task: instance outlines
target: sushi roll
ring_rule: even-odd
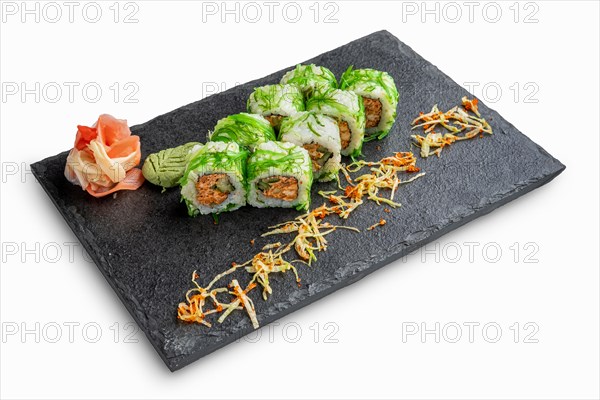
[[[280,140],[286,142],[290,142],[302,147],[307,150],[311,159],[312,166],[313,178],[323,182],[330,181],[336,177],[340,167],[341,157],[340,153],[341,147],[338,124],[334,119],[328,116],[311,112],[300,112],[291,117],[287,117],[282,121],[280,129]]]
[[[308,152],[303,148],[292,143],[271,141],[261,144],[249,158],[247,163],[248,203],[257,208],[274,207],[295,208],[299,210],[308,210],[310,203],[310,192],[312,184],[312,175],[311,162]]]
[[[366,118],[365,135],[365,141],[384,138],[388,134],[394,123],[396,117],[399,94],[393,78],[388,73],[371,69],[354,69],[351,65],[344,73],[340,80],[340,88],[346,90],[352,91],[362,97],[364,104]]]
[[[191,159],[181,180],[181,196],[187,207],[190,216],[202,214],[218,213],[235,210],[246,204],[246,195],[244,173],[248,151],[241,150],[235,142],[208,142]]]
[[[275,129],[278,129],[282,118],[295,114],[297,112],[305,110],[303,94],[297,86],[291,85],[276,84],[274,85],[268,85],[256,88],[247,101],[247,109],[249,113],[259,114],[265,117]]]
[[[339,133],[341,145],[341,154],[347,156],[357,156],[361,154],[364,135],[365,123],[365,117],[363,101],[356,93],[349,91],[318,86],[306,103],[307,110],[327,115],[334,118],[338,121]]]
[[[306,97],[310,96],[313,90],[318,86],[324,86],[334,88],[338,87],[336,78],[332,72],[327,68],[314,65],[316,64],[304,65],[298,64],[294,69],[287,72],[281,80],[280,84],[293,84],[299,87]]]
[[[240,146],[252,151],[259,144],[268,141],[272,141],[276,139],[274,131],[268,120],[257,114],[239,113],[219,120],[212,133],[209,133],[209,141],[235,142]]]

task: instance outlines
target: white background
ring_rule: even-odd
[[[599,398],[598,147],[598,36],[598,2],[476,2],[471,17],[466,3],[337,1],[331,5],[297,2],[302,14],[296,24],[293,4],[284,15],[282,1],[269,22],[268,5],[258,1],[263,17],[255,23],[257,9],[238,4],[239,22],[230,14],[223,23],[221,2],[204,5],[192,2],[137,1],[132,5],[119,4],[116,24],[113,1],[99,4],[103,16],[94,24],[94,9],[80,1],[69,22],[68,7],[58,2],[63,17],[55,24],[56,9],[38,2],[39,15],[22,15],[21,2],[3,2],[1,37],[1,150],[2,172],[1,207],[2,262],[1,275],[1,397],[6,398],[292,398],[307,397],[358,398]],[[380,29],[387,29],[459,83],[476,82],[475,94],[568,166],[555,181],[443,237],[422,252],[392,264],[365,279],[262,330],[262,336],[232,344],[175,373],[170,373],[124,308],[28,170],[28,164],[71,148],[77,124],[92,124],[100,113],[110,113],[134,125],[210,94],[216,85],[225,88],[271,73]],[[23,83],[32,90],[40,82],[39,97],[11,93]],[[101,87],[103,93],[95,104],[93,87],[84,97],[83,85]],[[420,335],[421,328],[434,329],[439,322],[439,344],[434,334]],[[63,82],[76,82],[72,100]],[[478,323],[471,341],[466,323]],[[62,97],[53,103],[57,96],[53,82],[63,87]],[[136,24],[122,21],[133,11]],[[463,335],[452,344],[458,324]],[[502,336],[494,343],[496,327],[500,327]],[[417,327],[418,334],[406,335],[408,329]],[[121,89],[115,100],[115,81]],[[476,244],[470,257],[469,242]]]

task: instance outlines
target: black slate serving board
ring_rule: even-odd
[[[294,218],[298,212],[284,209],[264,210],[245,207],[233,213],[222,215],[217,226],[210,216],[189,218],[175,188],[161,195],[161,189],[148,183],[135,192],[120,192],[116,198],[95,199],[67,181],[63,174],[67,151],[31,165],[32,171],[89,254],[170,369],[177,370],[252,331],[250,320],[244,312],[235,312],[222,324],[214,323],[212,328],[178,322],[175,308],[191,285],[190,274],[197,268],[202,285],[235,262],[243,262],[251,258],[267,241],[259,238],[267,227]],[[495,135],[454,145],[444,151],[441,158],[419,159],[417,165],[428,175],[401,188],[395,199],[404,205],[388,214],[371,202],[356,210],[345,224],[365,229],[384,216],[388,223],[385,227],[359,234],[343,230],[328,237],[330,245],[326,252],[319,253],[316,265],[310,268],[298,266],[303,285],[298,289],[292,273],[270,275],[274,292],[266,302],[261,299],[259,287],[251,293],[261,327],[356,281],[448,232],[548,182],[563,171],[565,167],[500,116],[480,102],[480,111],[492,126]],[[366,160],[377,160],[394,152],[410,150],[410,123],[420,111],[428,111],[435,102],[444,110],[459,104],[461,97],[469,93],[388,32],[382,30],[307,61],[328,67],[339,77],[348,65],[386,70],[396,80],[401,96],[396,124],[387,139],[366,144],[363,151]],[[261,78],[180,108],[130,129],[141,138],[144,159],[149,153],[191,141],[204,141],[206,133],[223,116],[244,111],[246,100],[254,87],[278,82],[285,70]],[[320,189],[332,189],[334,184],[319,184],[313,194],[313,204],[321,205],[324,200],[315,193]],[[243,286],[248,282],[249,273],[239,271],[233,275]],[[253,247],[250,239],[258,239]]]

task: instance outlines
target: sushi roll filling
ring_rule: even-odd
[[[196,198],[199,203],[205,206],[210,207],[221,204],[228,198],[229,194],[235,190],[234,186],[232,185],[228,175],[224,174],[207,174],[198,178],[196,184],[197,194]]]
[[[366,97],[363,96],[363,101],[365,110],[366,120],[366,128],[370,128],[377,127],[381,121],[382,111],[382,104],[380,100]]]
[[[298,181],[295,177],[287,176],[270,176],[259,180],[256,185],[265,197],[283,200],[284,201],[294,201],[298,196],[298,192],[299,188]]]
[[[349,145],[351,141],[351,132],[348,123],[345,121],[339,121],[339,130],[341,145],[342,149],[346,149]]]
[[[268,120],[272,127],[278,127],[281,123],[281,122],[284,117],[284,116],[276,114],[271,114],[273,115],[264,116],[264,118]]]
[[[332,153],[326,148],[322,146],[317,143],[309,143],[311,144],[306,144],[301,147],[307,150],[312,161],[312,166],[314,171],[319,171],[326,163],[331,157],[333,153]]]

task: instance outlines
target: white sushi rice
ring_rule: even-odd
[[[334,119],[328,116],[311,112],[301,112],[285,119],[282,123],[280,130],[280,141],[289,142],[301,146],[308,144],[317,144],[326,149],[332,154],[330,157],[320,169],[316,170],[312,163],[313,177],[323,182],[330,181],[334,179],[340,168],[341,156],[341,147],[338,124]]]
[[[290,208],[305,205],[307,209],[310,202],[310,193],[312,182],[311,160],[307,151],[301,147],[289,142],[275,142],[271,141],[259,145],[255,151],[248,160],[248,193],[247,200],[248,204],[258,208],[275,207]],[[259,180],[274,176],[295,177],[298,182],[298,195],[296,199],[289,201],[264,196],[261,190],[256,187]],[[285,155],[291,153],[298,155],[298,160],[294,162],[285,162],[263,167],[260,164],[272,158],[270,152]],[[255,168],[251,165],[254,164]]]
[[[349,144],[346,148],[341,150],[341,154],[347,156],[360,154],[364,138],[365,126],[365,120],[364,107],[362,102],[362,98],[353,92],[339,89],[325,89],[321,87],[317,89],[316,96],[307,101],[307,111],[311,111],[324,114],[346,122],[350,130],[351,135]],[[318,96],[324,96],[328,101],[313,101]]]
[[[212,161],[208,162],[196,169],[189,172],[186,183],[182,186],[181,193],[182,197],[186,199],[188,203],[188,207],[192,206],[203,215],[236,210],[246,204],[246,192],[242,172],[235,168],[217,168]],[[209,207],[198,202],[197,198],[198,192],[196,186],[198,179],[205,175],[211,174],[224,174],[228,176],[231,184],[234,188],[234,191],[230,192],[226,200],[220,204]],[[240,152],[239,146],[233,142],[228,143],[224,142],[209,142],[204,146],[203,150],[211,153],[230,152]]]
[[[289,116],[304,110],[302,93],[298,87],[294,85],[282,84],[276,84],[272,85],[268,85],[256,88],[249,98],[247,103],[248,113],[259,114],[263,116],[277,115],[284,116]]]
[[[381,104],[380,117],[377,126],[367,128],[365,134],[365,141],[377,139],[381,139],[388,135],[394,124],[400,94],[392,76],[385,72],[369,68],[363,69],[355,69],[351,65],[342,75],[340,79],[340,88],[346,90],[355,92],[364,99],[377,100]],[[367,118],[373,118],[374,115],[368,113],[366,108]]]
[[[389,98],[383,87],[379,86],[374,86],[368,82],[360,82],[351,88],[353,92],[362,97],[379,100],[382,106],[381,114],[381,118],[377,126],[365,129],[365,133],[368,135],[372,135],[382,131],[388,131],[395,120],[397,103],[393,104],[389,101]]]
[[[293,69],[285,73],[280,82],[280,83],[285,84],[291,83],[299,87],[304,94],[309,93],[320,85],[324,85],[333,87],[337,87],[337,82],[333,73],[327,68],[313,64],[308,65],[298,65]]]

